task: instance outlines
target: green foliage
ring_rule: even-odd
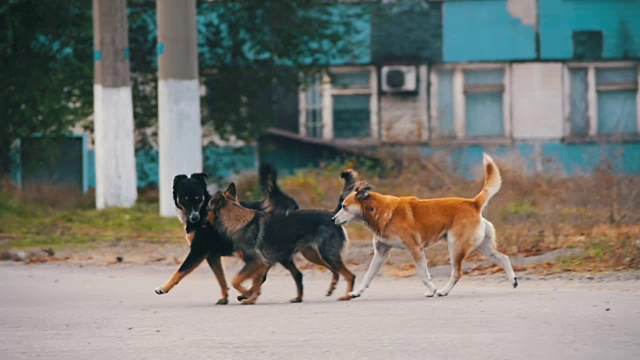
[[[365,8],[358,5],[330,4],[321,0],[275,0],[271,1],[248,0],[242,1],[205,2],[199,6],[200,64],[201,68],[215,69],[215,73],[205,72],[205,82],[210,93],[204,104],[203,122],[212,124],[219,134],[225,137],[233,135],[242,139],[254,139],[277,120],[278,116],[276,99],[283,93],[297,93],[299,81],[298,75],[318,72],[318,66],[327,65],[337,58],[349,58],[357,55],[352,53],[360,46],[353,39],[358,30],[353,19],[362,16]]]
[[[17,138],[36,133],[47,135],[66,131],[68,127],[91,113],[93,104],[92,91],[92,29],[91,2],[82,0],[69,0],[64,2],[27,0],[11,0],[0,6],[0,90],[0,117],[4,129],[0,133],[0,172],[7,170],[9,145]]]

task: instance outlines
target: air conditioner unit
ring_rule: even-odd
[[[397,93],[408,92],[415,92],[417,88],[417,70],[415,66],[383,66],[381,71],[382,85],[382,90],[385,92]]]

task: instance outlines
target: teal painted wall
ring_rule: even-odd
[[[539,0],[539,7],[541,55],[541,59],[570,59],[573,55],[573,46],[572,35],[573,31],[598,30],[603,31],[603,58],[608,59],[622,58],[625,49],[629,52],[628,56],[640,57],[640,0]],[[621,24],[625,24],[628,31],[626,36],[622,34]]]
[[[566,144],[558,142],[543,142],[537,145],[529,143],[523,143],[501,146],[471,146],[451,148],[441,147],[424,147],[422,152],[427,155],[445,151],[450,159],[452,169],[457,173],[469,178],[474,178],[480,169],[479,165],[482,161],[482,153],[485,152],[497,158],[503,157],[510,160],[518,160],[515,166],[521,166],[525,169],[530,169],[530,174],[534,174],[535,164],[540,161],[543,165],[543,171],[553,174],[562,175],[570,177],[591,175],[602,165],[609,163],[614,173],[625,175],[640,175],[640,143],[582,144]],[[539,152],[535,147],[539,145]]]
[[[522,24],[521,20],[511,15],[507,10],[506,0],[470,0],[445,2],[443,12],[443,57],[445,62],[524,60],[536,58],[535,43],[535,32],[532,26]]]
[[[256,148],[247,146],[239,148],[208,147],[203,150],[203,169],[209,176],[210,181],[213,182],[227,178],[235,173],[246,170],[251,170],[256,168]],[[136,155],[137,179],[138,187],[143,187],[158,184],[158,152],[155,150],[137,150]],[[89,150],[87,155],[88,175],[88,186],[95,188],[95,155],[93,150]]]

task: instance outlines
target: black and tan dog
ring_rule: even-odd
[[[206,205],[211,197],[207,190],[207,175],[203,173],[192,174],[190,178],[185,175],[178,175],[174,178],[173,189],[173,195],[179,219],[185,227],[187,241],[191,248],[189,254],[179,268],[165,284],[154,291],[158,294],[166,294],[183,278],[196,268],[205,258],[213,271],[221,288],[222,295],[216,304],[228,304],[228,288],[220,257],[234,255],[233,245],[230,240],[222,238],[212,227],[209,223],[205,222]],[[298,209],[298,203],[278,187],[276,170],[270,165],[266,164],[260,167],[260,184],[265,196],[263,200],[257,201],[241,201],[242,206],[275,213],[286,214],[290,211]],[[328,268],[333,274],[332,281],[326,295],[330,296],[335,289],[339,276],[339,272],[324,262],[316,248],[308,247],[300,251],[304,257],[311,262]],[[357,172],[351,170],[346,170],[341,175],[345,182],[338,204],[339,207],[344,198],[355,188]],[[295,268],[295,264],[286,262],[282,264],[285,268],[291,269]],[[237,298],[242,301],[245,297],[241,295]]]
[[[277,183],[277,171],[271,164],[262,164],[259,170],[259,183],[264,195],[263,200],[253,201],[239,201],[242,206],[249,209],[263,211],[278,214],[287,214],[291,211],[298,210],[299,206],[296,201],[279,187]],[[316,247],[310,246],[300,250],[301,255],[311,263],[325,267],[332,272],[332,280],[325,296],[331,296],[337,285],[339,278],[339,273],[333,268],[324,262]],[[353,170],[349,169],[341,172],[341,178],[345,181],[335,212],[339,211],[342,203],[346,197],[354,190],[357,183],[357,173]],[[237,300],[244,300],[244,296],[240,295]],[[288,264],[283,266],[290,268],[295,265]],[[264,281],[266,281],[266,274]]]
[[[213,272],[220,286],[222,295],[216,304],[228,304],[228,288],[221,261],[221,256],[233,256],[233,244],[229,241],[225,241],[206,220],[207,214],[207,205],[211,197],[207,189],[207,175],[203,173],[193,173],[190,178],[184,175],[176,175],[173,182],[173,196],[177,211],[178,218],[185,227],[186,239],[190,246],[190,252],[178,269],[164,285],[154,290],[159,295],[167,293],[202,262],[206,259]]]
[[[252,210],[241,206],[237,198],[235,184],[231,183],[225,192],[216,192],[208,204],[208,219],[213,225],[214,230],[223,236],[224,240],[233,242],[234,250],[242,254],[245,265],[238,275],[233,279],[232,284],[245,299],[242,304],[254,304],[260,293],[260,289],[267,271],[276,263],[281,263],[293,274],[297,288],[297,296],[290,302],[301,302],[303,297],[302,275],[293,262],[292,257],[304,248],[316,248],[324,266],[343,275],[348,284],[347,293],[337,300],[350,300],[348,294],[353,288],[355,277],[345,266],[342,259],[342,252],[347,241],[346,231],[332,222],[333,212],[322,210],[300,210],[292,211],[287,214],[270,213]],[[241,283],[252,278],[253,284],[250,290],[244,288]]]

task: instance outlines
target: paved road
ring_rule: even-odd
[[[173,267],[130,266],[124,265],[105,267],[61,264],[27,265],[3,262],[0,266],[0,358],[4,360],[42,358],[69,359],[159,359],[170,358],[245,359],[405,359],[409,358],[476,359],[536,358],[557,359],[638,359],[640,352],[640,281],[583,284],[573,281],[522,280],[519,289],[513,290],[499,278],[463,278],[448,298],[422,298],[424,290],[417,279],[377,278],[362,298],[346,303],[322,296],[330,277],[325,273],[305,272],[306,298],[303,304],[288,304],[287,300],[294,294],[294,285],[290,277],[273,272],[267,281],[258,305],[242,307],[234,301],[228,306],[212,306],[219,292],[209,269],[202,267],[167,295],[157,296],[152,291],[173,272]],[[446,279],[436,278],[437,285],[443,286]]]

